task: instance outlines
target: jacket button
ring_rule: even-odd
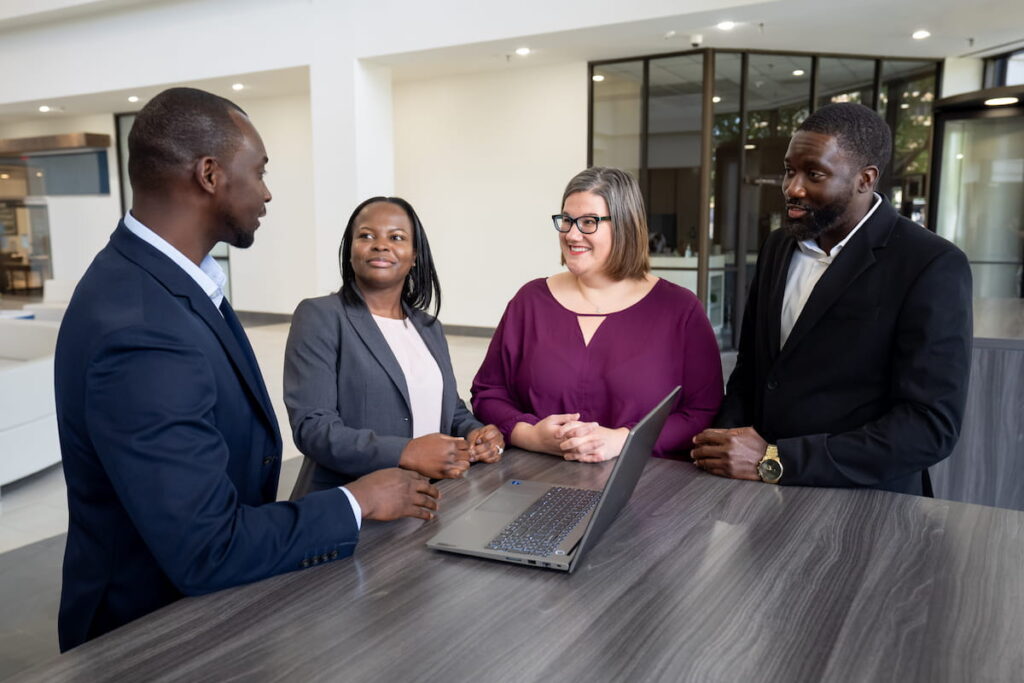
[[[329,556],[325,553],[326,554],[321,555],[320,560],[322,562],[327,562],[330,560]]]
[[[310,565],[309,559],[304,559],[301,563],[300,567],[304,568],[308,568]]]
[[[273,458],[268,456],[268,457],[263,458],[263,464],[265,465],[269,465],[273,462]]]
[[[778,386],[778,382],[774,379],[769,379],[766,384],[768,390],[775,390]]]
[[[337,559],[339,554],[337,550],[335,550],[330,553],[330,559],[333,560]]]

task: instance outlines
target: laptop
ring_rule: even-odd
[[[573,572],[586,551],[596,543],[630,498],[681,388],[677,386],[631,430],[602,491],[515,479],[506,482],[475,508],[457,518],[426,543],[432,549],[569,572]]]

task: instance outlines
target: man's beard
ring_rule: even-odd
[[[245,249],[251,247],[254,242],[255,230],[246,230],[236,222],[230,219],[225,220],[229,238],[226,240],[230,245],[236,248]]]
[[[808,211],[804,216],[798,219],[789,219],[788,214],[784,214],[782,226],[788,234],[799,241],[817,238],[820,234],[836,226],[840,218],[845,212],[847,208],[847,203],[837,202],[815,209],[796,201],[791,201],[786,204],[787,209],[792,206]]]

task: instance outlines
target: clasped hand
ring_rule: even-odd
[[[499,461],[504,450],[505,444],[501,432],[493,425],[487,425],[471,431],[465,439],[469,445],[469,457],[471,462],[495,463]]]
[[[602,426],[596,422],[581,422],[579,413],[551,415],[541,420],[532,427],[534,439],[533,449],[561,456],[567,460],[586,462],[599,462],[611,459],[619,455],[629,432],[627,428],[612,429]]]
[[[504,440],[499,430],[494,425],[486,425],[470,432],[465,439],[437,433],[426,435],[410,440],[401,453],[399,467],[417,472],[432,479],[451,478],[461,478],[472,463],[477,461],[489,463],[498,462],[504,449]]]
[[[461,478],[471,463],[470,442],[460,437],[454,437],[438,433],[434,433],[411,439],[401,453],[399,467],[417,472],[432,479],[451,478]]]

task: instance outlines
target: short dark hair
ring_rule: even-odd
[[[863,166],[876,166],[880,174],[889,162],[892,152],[892,136],[889,126],[873,109],[858,103],[832,103],[824,106],[814,112],[799,126],[798,130],[818,133],[835,137],[841,147]]]
[[[232,115],[232,111],[245,115],[244,111],[230,100],[199,89],[179,87],[165,90],[149,101],[137,115],[128,137],[128,172],[133,189],[140,190],[156,189],[162,185],[170,175],[181,173],[196,159],[206,156],[225,158],[231,156],[241,143],[242,133]]]
[[[361,211],[369,205],[380,202],[387,203],[400,207],[407,215],[413,228],[413,247],[416,252],[416,257],[402,290],[402,301],[411,308],[426,312],[433,305],[432,317],[428,324],[433,324],[437,319],[441,303],[441,288],[428,241],[422,222],[409,202],[399,197],[376,196],[363,201],[354,209],[347,223],[339,249],[339,258],[342,281],[341,293],[346,302],[354,305],[364,303],[355,283],[355,274],[351,262],[352,236],[356,226],[356,220]]]
[[[603,198],[607,204],[611,218],[612,248],[605,269],[607,276],[616,281],[627,279],[642,279],[650,270],[647,218],[642,195],[637,180],[624,170],[607,167],[592,167],[580,172],[570,180],[563,193],[562,208],[570,195],[580,192],[590,192]]]

